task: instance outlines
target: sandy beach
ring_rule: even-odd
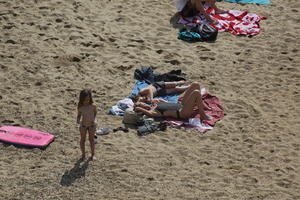
[[[37,200],[76,199],[90,200],[107,199],[234,200],[300,200],[300,52],[300,34],[300,0],[274,0],[266,6],[252,4],[240,5],[221,1],[218,6],[227,9],[246,10],[268,18],[260,22],[262,32],[254,37],[241,37],[226,33],[219,33],[216,43],[188,43],[177,39],[178,30],[169,23],[176,12],[173,0],[160,1],[156,0],[63,0],[0,0],[0,126],[20,126],[35,129],[53,134],[57,137],[45,150],[22,148],[0,143],[0,199],[18,200],[29,199]],[[203,134],[189,130],[169,128],[164,132],[159,131],[143,137],[138,136],[133,128],[127,134],[120,131],[99,137],[96,147],[96,162],[80,162],[79,133],[76,127],[76,108],[80,90],[87,88],[92,89],[95,103],[100,110],[97,117],[98,128],[105,127],[116,128],[122,125],[122,117],[109,115],[107,111],[119,100],[129,95],[135,81],[133,77],[134,70],[142,66],[151,66],[160,73],[181,69],[189,83],[198,82],[212,94],[219,98],[226,114],[216,125],[214,129]],[[87,140],[86,147],[89,154],[89,145]]]

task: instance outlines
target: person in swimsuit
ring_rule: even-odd
[[[153,97],[158,96],[165,96],[169,94],[180,93],[184,92],[189,86],[179,86],[177,85],[182,85],[186,82],[185,81],[181,81],[169,82],[159,81],[161,82],[156,82],[152,84],[147,87],[140,90],[140,91],[133,99],[134,102],[140,102],[138,101],[150,103],[153,101]]]
[[[216,6],[216,0],[176,0],[176,6],[179,11],[180,14],[184,17],[192,17],[199,13],[201,13],[205,17],[208,22],[214,25],[218,24],[218,21],[211,18],[205,11],[203,5],[206,3],[212,8],[214,9],[216,14],[220,14],[227,13],[228,11],[221,9]]]
[[[85,144],[87,132],[89,135],[89,139],[91,150],[91,155],[90,159],[95,161],[95,146],[94,137],[96,129],[96,124],[95,120],[97,112],[96,106],[93,104],[92,95],[90,90],[82,90],[80,93],[78,107],[77,123],[80,124],[79,130],[81,135],[80,142],[80,146],[82,154],[82,160],[86,159],[85,158]]]
[[[164,100],[160,99],[157,99],[156,102],[151,105],[149,105],[143,102],[136,102],[134,105],[134,110],[137,112],[141,112],[146,115],[150,117],[167,117],[179,119],[187,119],[191,117],[193,112],[193,108],[195,105],[198,107],[198,111],[202,120],[209,120],[212,118],[211,117],[205,114],[203,110],[207,110],[211,109],[207,107],[203,104],[202,97],[200,91],[200,85],[197,83],[192,83],[189,88],[185,91],[182,101],[182,104],[168,102]]]

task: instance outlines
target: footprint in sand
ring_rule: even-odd
[[[5,71],[9,68],[7,66],[0,64],[0,69],[4,71]]]
[[[157,50],[156,53],[161,54],[163,53],[163,50],[159,49],[161,50]]]
[[[117,66],[116,68],[122,71],[126,71],[132,69],[133,67],[133,65],[125,66],[123,65],[119,65],[121,66]]]
[[[165,62],[165,63],[169,63],[173,65],[179,65],[182,63],[180,61],[176,60],[168,60],[166,61]]]
[[[243,108],[246,108],[250,113],[252,115],[255,117],[257,117],[261,116],[261,112],[256,109],[253,105],[249,104],[248,105],[245,101],[239,100],[238,100],[234,102],[236,103],[236,104]]]
[[[288,188],[292,185],[292,182],[290,180],[286,179],[281,179],[283,180],[280,180],[275,184],[278,185],[279,187]]]
[[[10,39],[5,42],[7,44],[16,44],[18,43],[13,40]]]

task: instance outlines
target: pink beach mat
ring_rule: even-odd
[[[48,133],[46,133],[39,131],[26,128],[11,126],[2,126],[4,127],[0,127],[0,141],[16,145],[20,145],[30,147],[43,148],[53,141],[55,136]]]

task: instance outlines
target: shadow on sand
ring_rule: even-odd
[[[66,171],[63,175],[61,179],[60,184],[63,186],[69,186],[78,179],[85,176],[85,172],[88,167],[89,161],[91,160],[87,160],[83,162],[82,159],[79,159],[74,165],[72,169]]]
[[[186,25],[182,24],[178,24],[177,21],[179,20],[180,16],[180,15],[178,12],[174,14],[170,19],[170,24],[171,24],[173,28],[178,29],[186,28]]]

